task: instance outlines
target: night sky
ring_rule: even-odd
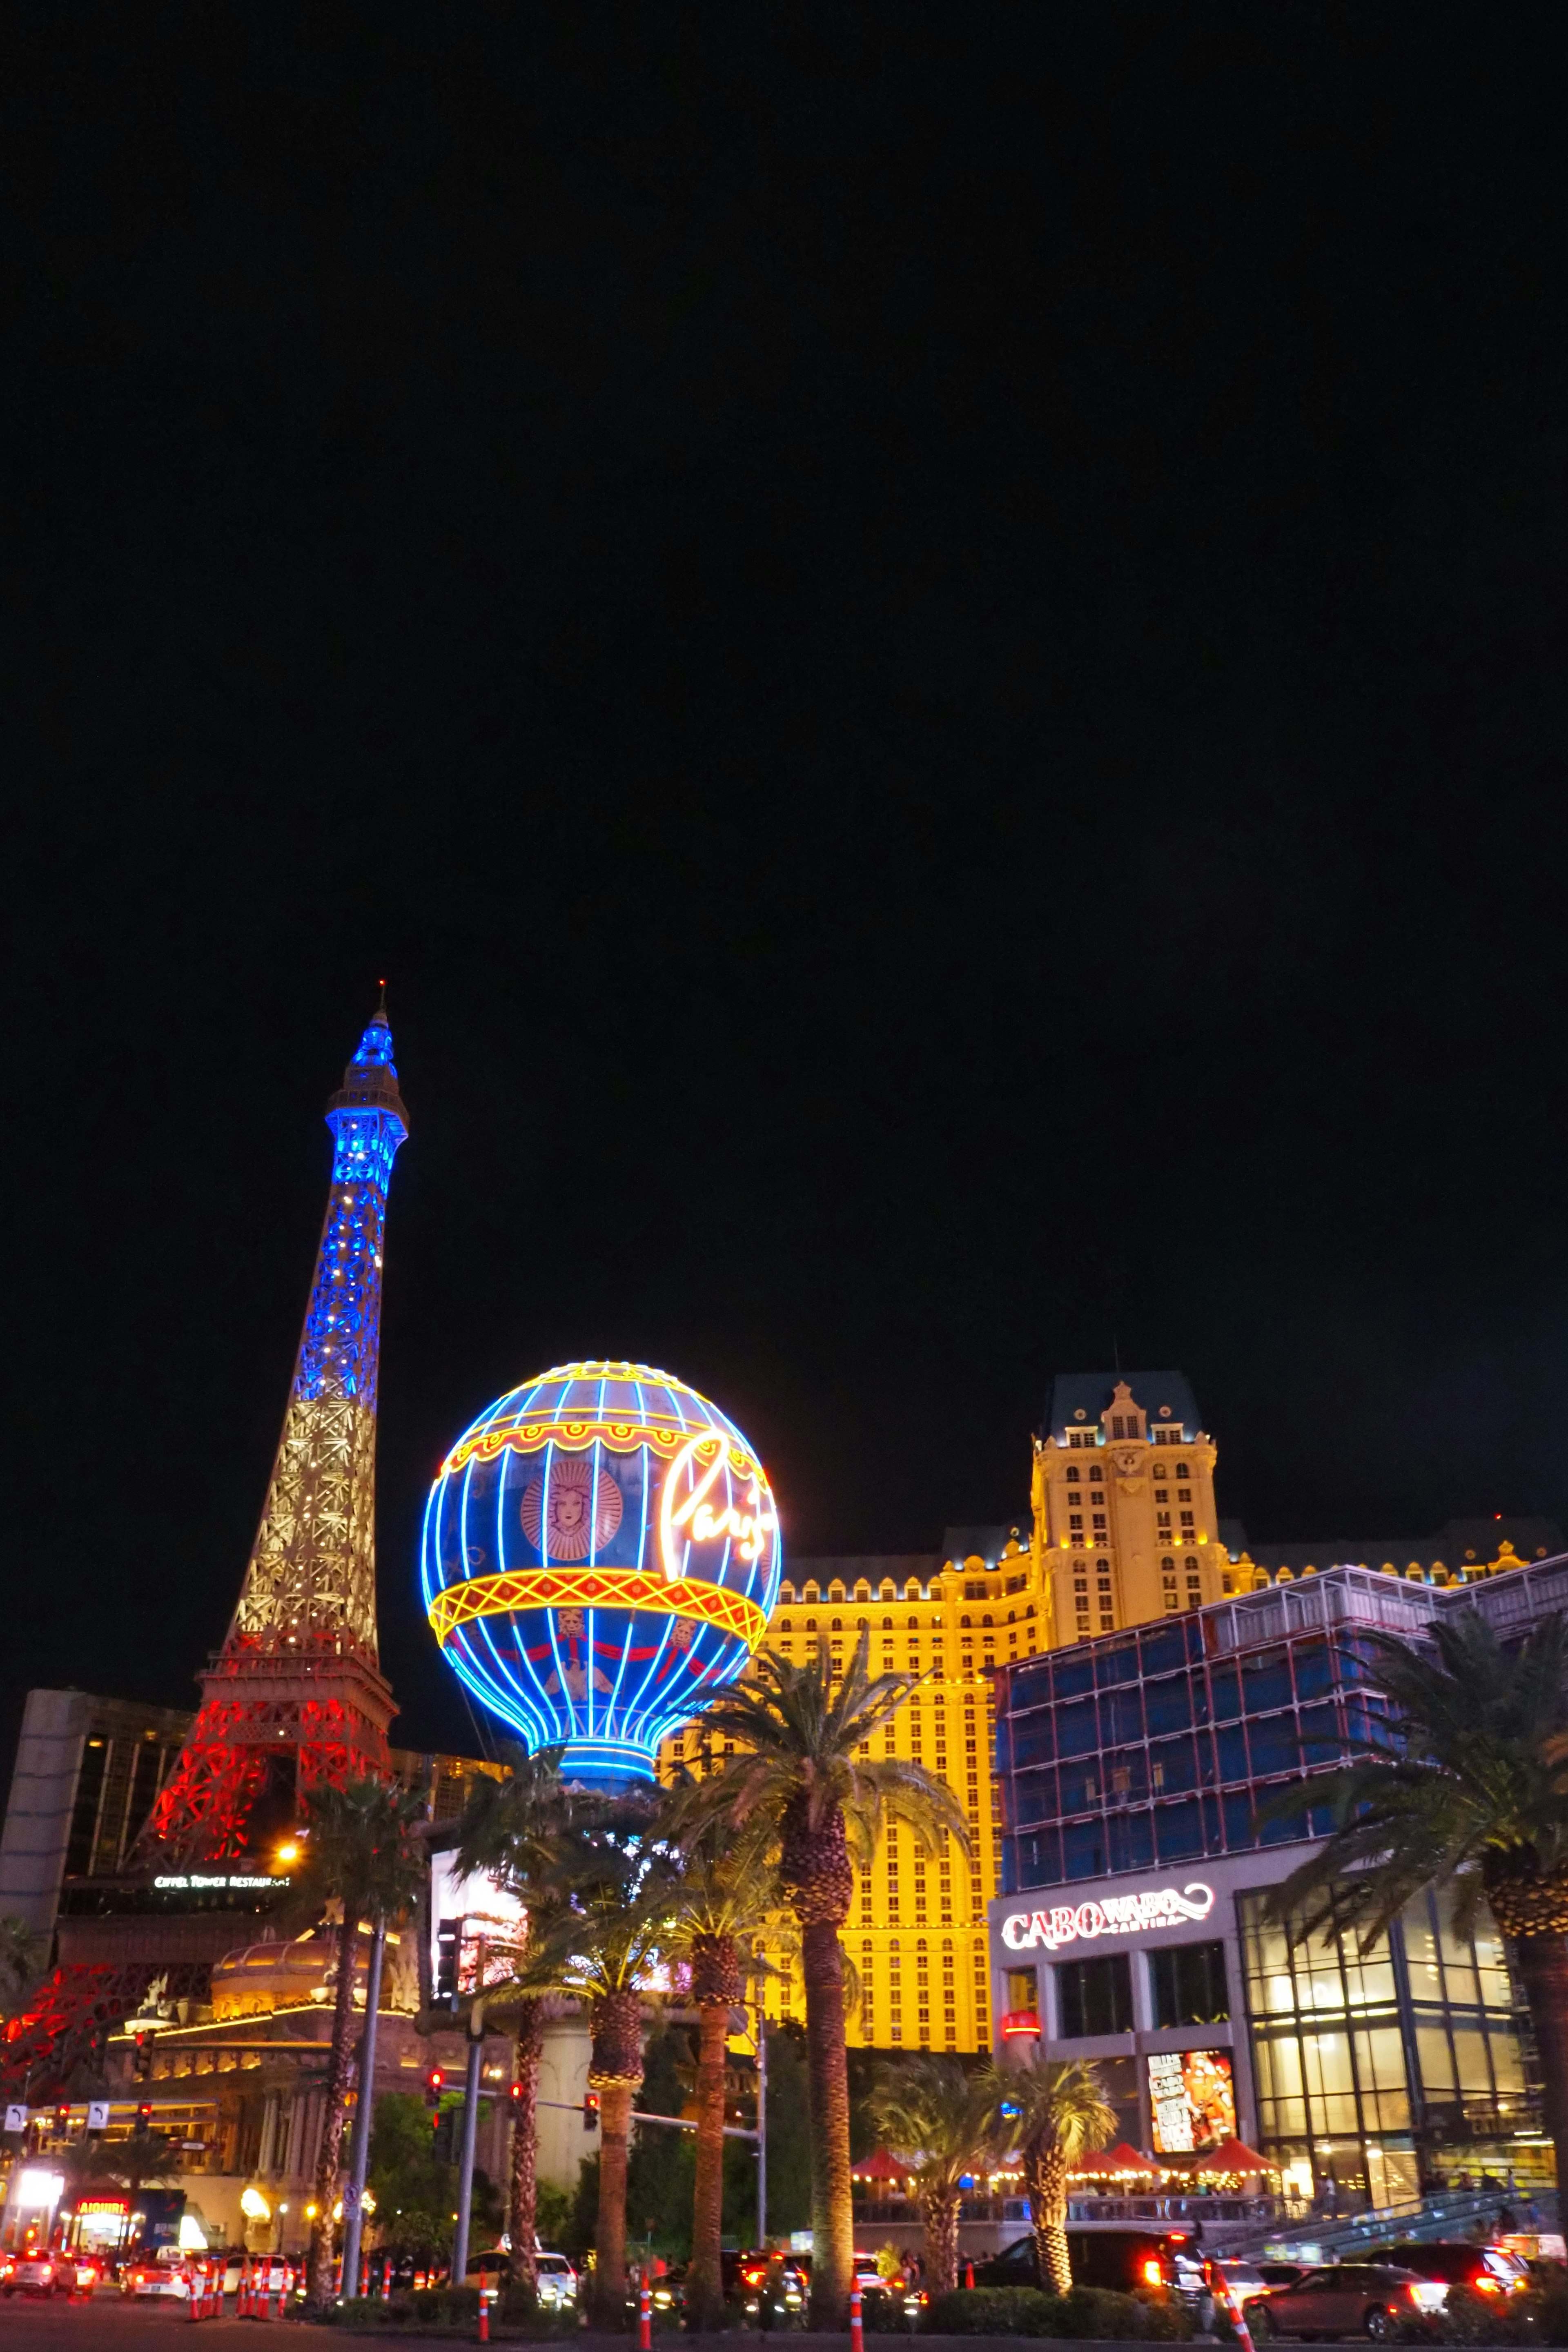
[[[1453,1513],[1568,1511],[1568,1244],[1563,1162],[1568,442],[1560,23],[1549,10],[1332,6],[921,8],[16,10],[0,37],[5,305],[6,1586],[0,1736],[36,1682],[184,1704],[236,1598],[279,1425],[331,1162],[321,1112],[385,977],[412,1135],[393,1180],[382,1375],[380,1554],[384,1650],[409,1746],[474,1742],[414,1599],[417,1510],[444,1447],[493,1393],[573,1354],[643,1356],[713,1394],[763,1449],[796,1550],[934,1549],[946,1524],[1018,1517],[1049,1375],[1121,1361],[1183,1367],[1218,1443],[1221,1504],[1257,1538],[1422,1534]]]

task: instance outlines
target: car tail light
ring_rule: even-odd
[[[1163,2284],[1161,2262],[1156,2258],[1152,2258],[1144,2262],[1142,2267],[1142,2274],[1144,2284],[1156,2287]]]
[[[1488,2270],[1476,2274],[1469,2283],[1476,2291],[1486,2294],[1500,2294],[1502,2290],[1501,2282]]]
[[[1446,2302],[1448,2289],[1446,2282],[1417,2281],[1410,2284],[1406,2289],[1409,2299],[1419,2308],[1426,2310],[1441,2309]]]

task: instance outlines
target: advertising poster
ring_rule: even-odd
[[[1204,2153],[1216,2147],[1235,2134],[1237,2128],[1231,2055],[1222,2049],[1152,2053],[1147,2058],[1153,2150],[1156,2154]]]

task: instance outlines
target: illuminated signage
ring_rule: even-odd
[[[91,2196],[79,2199],[77,2207],[78,2215],[84,2219],[96,2215],[123,2216],[130,2211],[130,2201],[126,2197]]]
[[[666,1580],[674,1583],[689,1574],[689,1547],[732,1540],[738,1559],[750,1564],[758,1560],[778,1522],[754,1472],[740,1494],[743,1509],[727,1501],[716,1512],[708,1499],[726,1464],[726,1447],[719,1439],[700,1434],[689,1439],[669,1466],[662,1486],[659,1512],[660,1553]]]
[[[1237,2125],[1231,2056],[1222,2049],[1152,2053],[1147,2058],[1153,2150],[1161,2154],[1205,2153],[1218,2147],[1236,2134]]]
[[[184,1891],[208,1889],[229,1891],[265,1891],[287,1887],[290,1882],[287,1876],[269,1876],[253,1874],[229,1875],[193,1874],[157,1875],[153,1882],[156,1889]]]
[[[1010,1950],[1021,1951],[1043,1946],[1052,1950],[1070,1942],[1169,1927],[1207,1919],[1215,1900],[1213,1888],[1202,1882],[1192,1882],[1183,1891],[1171,1887],[1145,1890],[1039,1910],[1008,1914],[1002,1922],[1002,1938]]]

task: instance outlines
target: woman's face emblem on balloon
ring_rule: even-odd
[[[521,1520],[529,1542],[546,1559],[570,1563],[589,1559],[591,1552],[608,1544],[620,1526],[624,1504],[618,1485],[606,1471],[578,1456],[557,1457],[551,1463],[548,1473],[536,1475],[526,1487],[521,1504]]]

